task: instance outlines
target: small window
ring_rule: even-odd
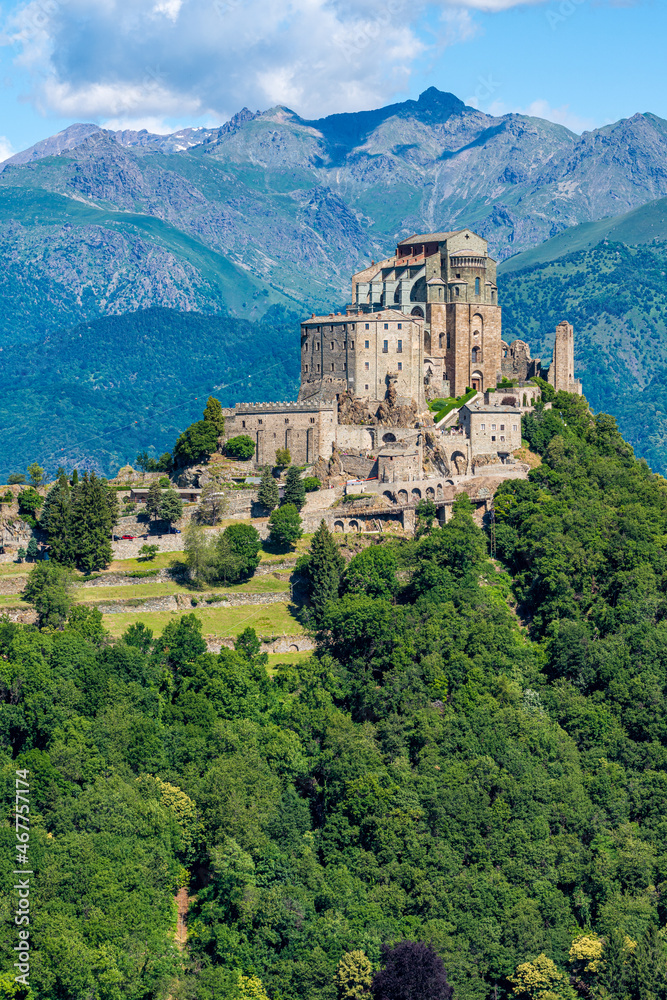
[[[289,418],[285,418],[285,424],[289,424]]]
[[[261,426],[263,423],[263,419],[259,417],[258,424]]]
[[[389,325],[388,323],[384,323],[384,328],[386,331],[389,327]]]
[[[320,333],[320,328],[319,324],[316,328],[316,332],[319,333]]]
[[[402,362],[398,362],[397,368],[398,366],[398,371],[402,371],[403,367]]]
[[[364,343],[365,349],[369,349],[369,341],[367,340],[366,339]]]
[[[485,431],[486,430],[486,426],[485,423],[482,423],[480,426],[481,430]]]
[[[491,428],[492,430],[496,430],[496,424],[494,423],[492,423]]]
[[[317,364],[316,369],[317,367],[317,373],[320,373],[320,364]]]
[[[461,278],[461,274],[460,273],[456,273],[456,278],[459,279]]]
[[[318,350],[319,350],[320,345],[319,342],[315,342],[315,349]]]
[[[365,325],[365,329],[369,330],[369,325],[367,322]]]
[[[306,363],[304,366],[304,372],[307,373],[308,373],[308,366]]]
[[[385,340],[383,342],[383,353],[388,353],[388,342],[389,341]]]
[[[352,331],[354,331],[355,327],[355,325],[356,324],[352,323],[349,328]]]
[[[481,284],[480,279],[478,276],[476,279],[475,277],[475,293],[478,297],[480,294],[481,288]]]
[[[310,423],[313,424],[315,423],[315,418],[313,417],[310,418]]]
[[[343,370],[345,371],[347,370],[347,366],[346,362],[343,362]]]
[[[367,372],[369,369],[369,362],[366,362],[364,366],[364,368]]]
[[[355,343],[353,339],[351,342],[351,350],[354,350],[355,348]]]
[[[343,349],[346,349],[347,347],[347,342],[345,339],[343,342]]]
[[[331,363],[331,370],[332,372],[335,371],[335,364],[333,363]]]
[[[496,441],[496,437],[497,436],[493,435],[491,437],[492,442],[494,442]]]
[[[518,425],[513,423],[512,428],[514,432],[518,431]]]
[[[364,388],[365,388],[366,391],[368,391],[369,387],[370,386],[366,384]]]
[[[460,295],[460,291],[459,286],[456,286],[455,289],[455,293],[457,297]]]
[[[501,435],[500,440],[502,442],[506,441],[505,440],[505,436],[503,435]]]
[[[334,348],[334,342],[330,342],[330,348],[333,352]]]
[[[403,343],[401,339],[400,338],[397,342],[397,353],[402,353],[402,343]]]
[[[399,330],[402,329],[402,323],[398,323],[398,325],[397,325]]]
[[[505,426],[504,424],[500,424],[500,430],[503,431],[505,430]]]
[[[242,422],[242,428],[245,428],[246,427],[246,423],[244,419]]]

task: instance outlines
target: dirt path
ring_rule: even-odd
[[[187,941],[187,928],[186,919],[191,899],[188,897],[186,888],[181,888],[175,898],[177,904],[178,910],[177,924],[175,937],[175,941],[179,950],[183,951]]]

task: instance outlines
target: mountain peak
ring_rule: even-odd
[[[432,86],[420,94],[418,99],[417,104],[420,109],[436,110],[441,113],[444,111],[450,113],[460,113],[464,111],[467,106],[460,99],[450,92],[443,92]]]

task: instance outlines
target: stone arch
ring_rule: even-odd
[[[478,332],[481,337],[484,331],[484,321],[482,315],[477,313],[472,316],[472,322],[473,336],[474,332]]]
[[[437,498],[440,499],[443,497],[443,485],[439,482],[436,489],[437,493]]]
[[[438,334],[438,341],[439,347],[440,349],[444,348],[445,344],[445,334],[446,333],[442,332]]]
[[[383,496],[390,500],[393,504],[395,502],[393,493],[389,491],[383,491]]]
[[[432,487],[427,487],[425,493],[427,499],[435,500],[435,489]]]
[[[417,488],[413,488],[411,492],[412,492],[412,499],[421,499],[422,497],[421,490]]]
[[[463,475],[467,470],[467,460],[465,455],[459,451],[455,451],[451,457],[451,463],[456,471],[456,475]]]
[[[355,531],[359,532],[361,529],[360,525],[358,521],[353,519],[349,521],[349,525],[348,526],[351,531]]]
[[[422,308],[416,305],[411,311],[411,315],[418,318],[423,318],[424,314]]]
[[[388,432],[383,435],[382,440],[385,444],[386,443],[396,442],[396,437],[392,432]]]
[[[445,481],[445,485],[452,486],[454,485],[454,483],[453,479],[448,479]]]
[[[480,346],[473,346],[471,354],[471,359],[473,364],[476,365],[480,363],[482,359],[482,354]]]
[[[408,502],[408,494],[406,490],[402,489],[397,493],[397,499],[398,503],[402,504]]]
[[[410,297],[410,301],[415,302],[425,302],[427,297],[426,282],[425,277],[422,276],[415,281],[411,288]],[[421,314],[423,317],[423,312]]]
[[[471,388],[479,391],[483,391],[484,387],[484,377],[482,371],[477,370],[472,373],[471,378]]]
[[[343,532],[344,530],[344,524],[342,520],[336,520],[334,523],[334,532]]]
[[[288,649],[288,652],[298,652],[299,650],[298,645],[294,644],[291,644]]]

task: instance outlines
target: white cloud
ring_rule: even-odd
[[[2,162],[11,156],[16,152],[7,138],[3,136],[0,136],[0,163]]]
[[[545,99],[536,99],[526,107],[510,106],[499,100],[494,101],[484,108],[485,112],[490,115],[499,117],[507,114],[514,113],[544,119],[561,125],[578,134],[599,127],[599,123],[582,117],[571,111],[568,104],[554,109]]]

